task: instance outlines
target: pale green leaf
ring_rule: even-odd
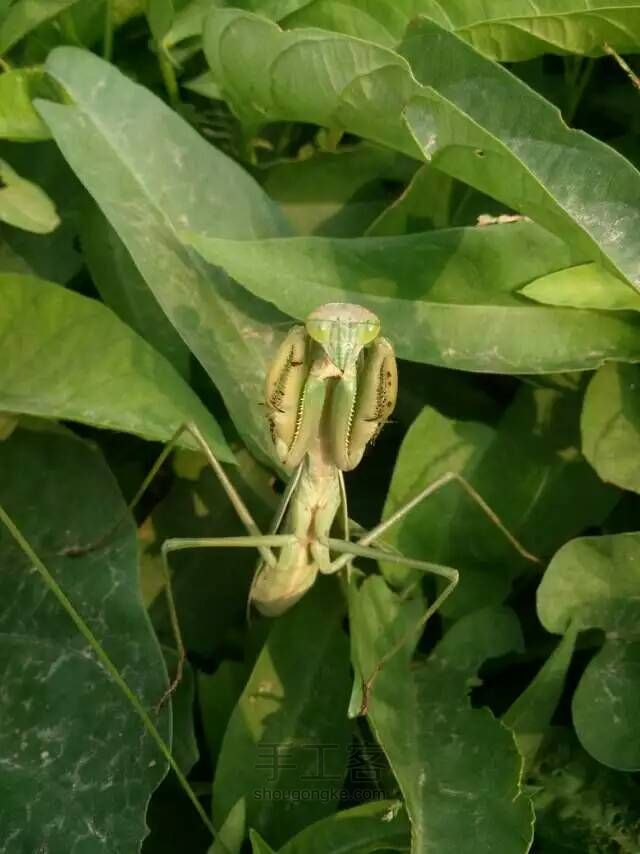
[[[559,634],[566,632],[573,620],[579,629],[600,628],[613,637],[640,639],[640,533],[625,533],[615,535],[574,539],[560,549],[549,564],[538,590],[537,602],[539,619],[548,631]]]
[[[282,32],[271,22],[236,10],[217,10],[206,19],[204,39],[205,52],[217,79],[237,113],[246,121],[259,124],[269,120],[304,121],[346,130],[422,159],[539,222],[582,249],[591,261],[605,259],[635,286],[640,288],[640,265],[636,244],[640,212],[640,175],[630,163],[600,141],[565,126],[558,110],[511,74],[432,21],[420,18],[412,23],[397,53],[372,43],[314,29]],[[261,43],[258,53],[250,46]]]
[[[68,854],[72,850],[104,850],[106,842],[116,851],[138,852],[146,833],[145,815],[150,795],[166,774],[166,765],[134,709],[98,661],[56,598],[51,594],[4,527],[0,523],[0,669],[1,673],[0,712],[3,724],[0,733],[0,836],[7,852],[36,852],[45,846],[48,854]],[[21,429],[0,445],[0,501],[49,569],[149,712],[165,691],[167,679],[163,658],[142,604],[137,585],[137,545],[135,527],[130,519],[121,525],[126,508],[113,477],[96,448],[65,434]],[[98,540],[111,530],[113,535],[101,548],[76,557],[65,556],[64,550]],[[171,738],[168,708],[155,722],[164,738]]]
[[[178,229],[194,229],[208,235],[235,238],[270,237],[288,230],[281,215],[250,176],[210,144],[159,99],[95,56],[73,48],[58,48],[47,59],[47,71],[66,91],[72,103],[62,105],[38,101],[38,107],[70,164],[100,206],[132,256],[134,262],[169,319],[216,384],[238,428],[251,445],[270,455],[271,443],[261,405],[265,372],[281,331],[275,329],[284,317],[208,266],[177,240]]]
[[[634,317],[534,306],[514,293],[527,281],[571,263],[571,253],[565,245],[531,222],[502,226],[445,230],[395,237],[339,239],[312,237],[243,242],[214,239],[200,233],[183,233],[183,239],[261,299],[269,300],[286,313],[302,320],[318,305],[334,301],[359,303],[373,310],[381,319],[383,334],[391,340],[400,358],[460,369],[504,373],[538,373],[593,368],[609,358],[640,359],[640,320]]]
[[[640,365],[610,364],[600,369],[591,380],[585,396],[581,421],[583,453],[602,479],[622,488],[640,492],[640,377]]]
[[[640,311],[640,294],[630,288],[620,279],[596,264],[591,263],[577,266],[555,272],[539,278],[524,287],[520,292],[527,298],[546,305],[605,310],[627,310]]]
[[[636,53],[640,39],[640,5],[637,0],[561,0],[493,0],[488,4],[471,0],[443,3],[438,0],[314,0],[285,19],[284,23],[288,28],[304,26],[317,27],[340,32],[392,47],[398,43],[413,18],[422,14],[455,33],[485,55],[501,62],[525,60],[547,53],[572,53],[591,56],[603,56],[605,42],[621,53]]]
[[[41,188],[30,181],[23,178],[4,160],[0,160],[0,220],[20,229],[39,234],[46,234],[56,229],[60,222],[55,206],[51,200]]]
[[[7,411],[76,421],[104,428],[131,432],[149,439],[167,441],[182,423],[191,419],[199,425],[216,455],[225,460],[233,460],[220,428],[193,392],[167,361],[101,303],[42,280],[24,276],[5,274],[0,276],[0,362],[4,365],[0,382],[0,408]],[[194,440],[184,437],[182,443],[192,448]]]
[[[36,69],[7,70],[0,75],[0,138],[23,142],[30,142],[48,139],[50,135],[46,126],[33,107],[32,98],[44,95],[46,88],[46,79],[42,70]]]

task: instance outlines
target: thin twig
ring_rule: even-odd
[[[640,91],[640,79],[631,68],[628,64],[611,46],[606,43],[604,43],[603,47],[605,51],[615,59],[618,64],[627,75],[634,87]]]

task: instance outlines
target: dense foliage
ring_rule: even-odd
[[[629,854],[640,851],[640,235],[639,108],[640,3],[636,0],[495,0],[250,0],[242,9],[212,0],[5,0],[0,5],[0,576],[0,852],[12,853],[176,852],[319,854],[409,850],[418,854]],[[405,554],[460,569],[461,584],[419,637],[412,629],[439,586],[400,566],[358,560],[349,584],[326,576],[284,617],[246,619],[245,608],[256,557],[251,550],[186,551],[172,556],[172,585],[189,661],[171,702],[158,705],[178,662],[159,549],[168,536],[207,537],[245,533],[220,484],[187,433],[131,514],[126,507],[163,447],[183,421],[195,422],[264,531],[284,489],[263,411],[263,384],[270,360],[291,323],[325,302],[357,302],[375,311],[400,360],[400,397],[393,419],[347,480],[350,518],[369,528],[448,470],[462,474],[539,562],[526,561],[456,482],[437,492],[388,533],[387,542]],[[379,672],[365,717],[357,717],[361,679],[404,636],[413,639]]]

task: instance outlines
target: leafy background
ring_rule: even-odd
[[[0,501],[143,705],[202,806],[203,823],[141,718],[6,527],[0,525],[0,852],[16,854],[117,851],[312,854],[382,852],[549,854],[640,851],[640,544],[638,524],[640,481],[640,181],[639,108],[640,6],[636,0],[502,0],[489,4],[415,0],[169,0],[5,0],[0,6]],[[393,565],[359,565],[348,590],[325,578],[284,618],[245,621],[245,607],[255,559],[248,551],[184,552],[173,560],[173,587],[190,663],[170,706],[156,708],[176,661],[160,566],[160,544],[168,537],[242,533],[222,489],[187,435],[131,518],[125,507],[164,444],[186,419],[196,424],[264,529],[282,492],[261,406],[265,368],[290,324],[327,301],[355,301],[375,310],[400,359],[400,397],[393,420],[347,482],[352,518],[369,527],[443,472],[463,473],[541,563],[524,562],[455,484],[415,508],[387,539],[404,553],[460,568],[461,585],[421,638],[410,630],[437,589]],[[365,719],[348,716],[358,705],[358,679],[407,632],[412,639],[381,673]]]

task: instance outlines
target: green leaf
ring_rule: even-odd
[[[33,0],[17,0],[11,6],[8,13],[0,26],[0,54],[4,54],[30,32],[44,22],[56,16],[61,12],[72,7],[79,0],[38,0],[34,4]]]
[[[600,369],[591,380],[585,396],[581,422],[583,453],[602,479],[622,488],[640,492],[640,402],[637,391],[640,383],[640,367],[636,365],[624,365],[610,364]]]
[[[233,241],[214,239],[193,231],[181,235],[209,261],[219,266],[258,297],[269,300],[286,313],[303,320],[319,304],[336,301],[360,303],[380,316],[384,335],[391,340],[400,358],[466,370],[506,373],[535,373],[582,369],[600,365],[606,358],[640,359],[640,320],[634,317],[539,307],[524,302],[516,293],[523,283],[572,262],[566,245],[531,223],[518,223],[507,226],[455,229],[384,238],[285,238],[263,241]]]
[[[0,138],[23,142],[30,142],[48,139],[50,135],[48,129],[33,107],[32,101],[34,97],[42,96],[46,90],[46,78],[43,71],[39,69],[5,70],[0,76]]]
[[[579,629],[600,628],[612,636],[640,639],[640,533],[628,533],[608,536],[578,538],[567,543],[555,555],[547,569],[538,590],[537,602],[539,619],[549,632],[561,634],[568,630],[570,622],[575,621]]]
[[[257,124],[270,120],[304,121],[344,129],[426,161],[548,227],[587,254],[587,260],[605,260],[636,287],[640,288],[640,266],[636,245],[640,208],[640,175],[630,163],[598,140],[566,127],[558,110],[507,71],[474,51],[470,46],[432,21],[417,19],[411,24],[398,53],[361,40],[310,29],[282,32],[269,21],[234,10],[215,10],[206,21],[204,36],[205,53],[217,79],[238,115]],[[258,53],[250,47],[260,42]]]
[[[38,101],[38,107],[68,161],[100,206],[132,256],[134,262],[169,319],[217,385],[240,432],[253,446],[270,455],[272,446],[262,408],[263,386],[269,360],[278,341],[274,325],[282,322],[282,316],[209,267],[177,240],[177,229],[193,229],[206,234],[235,238],[269,237],[287,230],[281,215],[249,175],[204,140],[199,134],[151,93],[127,79],[118,70],[94,56],[73,48],[59,48],[50,54],[45,68],[65,90],[73,103],[62,105]]]
[[[327,852],[340,852],[340,854],[367,854],[378,851],[399,850],[404,851],[408,849],[410,830],[406,814],[400,801],[379,800],[371,803],[340,811],[334,815],[309,825],[281,848],[278,854],[327,854]]]
[[[201,427],[215,454],[224,460],[233,460],[220,428],[189,387],[166,361],[101,303],[39,279],[18,275],[0,274],[0,361],[4,366],[0,388],[0,408],[7,411],[77,421],[104,428],[129,432],[154,440],[167,441],[182,423],[191,419]],[[194,441],[186,437],[181,444],[191,447]]]
[[[225,735],[214,781],[213,808],[214,821],[220,826],[239,797],[247,799],[247,825],[257,830],[273,845],[280,845],[311,822],[330,814],[336,807],[335,794],[339,791],[345,771],[347,750],[351,733],[351,723],[346,716],[349,690],[348,646],[341,628],[343,604],[333,580],[321,579],[300,603],[274,623],[247,684],[232,715]]]
[[[469,684],[486,658],[500,656],[523,646],[516,615],[505,609],[485,609],[457,622],[423,664],[411,664],[412,648],[407,643],[376,676],[369,704],[369,720],[400,785],[412,826],[412,851],[421,854],[441,854],[446,851],[474,854],[526,854],[533,834],[531,805],[520,789],[521,760],[511,733],[485,709],[471,709],[468,694]],[[365,676],[372,673],[381,657],[416,624],[423,603],[419,600],[402,604],[380,576],[366,579],[359,590],[352,584],[350,602],[353,652],[357,670]]]
[[[591,659],[574,694],[572,706],[574,724],[581,743],[592,756],[605,765],[624,771],[640,771],[640,744],[638,738],[638,722],[640,710],[640,642],[628,642],[612,639],[605,644],[600,652]]]
[[[426,407],[407,432],[396,463],[383,514],[384,519],[449,470],[464,476],[519,541],[540,558],[550,555],[569,538],[605,518],[618,497],[616,492],[600,482],[578,451],[579,394],[522,386],[496,427],[449,418]],[[458,483],[451,483],[416,506],[384,538],[405,555],[417,556],[460,569],[460,584],[443,608],[445,613],[467,613],[475,608],[503,601],[515,576],[531,566]],[[397,583],[407,583],[418,578],[415,572],[384,564],[385,575]]]
[[[538,589],[538,616],[548,632],[563,633],[571,624],[580,629],[599,628],[607,634],[604,645],[589,663],[573,696],[572,713],[577,735],[585,749],[602,763],[621,770],[640,770],[640,744],[636,737],[639,704],[638,675],[640,662],[640,533],[606,536],[576,539],[566,544],[553,558]]]
[[[245,798],[240,798],[231,810],[216,837],[213,844],[210,849],[209,854],[240,854],[243,840],[245,836],[246,810]]]
[[[269,168],[263,181],[263,186],[268,195],[277,202],[301,235],[310,234],[343,238],[360,236],[387,207],[389,199],[388,182],[403,182],[411,177],[416,165],[407,158],[385,149],[365,143],[339,152],[319,152],[308,158],[277,163]]]
[[[213,674],[198,673],[198,696],[200,708],[200,715],[211,762],[215,766],[219,753],[223,738],[229,719],[247,681],[247,669],[243,663],[224,659]]]
[[[549,726],[562,694],[568,669],[574,652],[577,632],[575,627],[572,623],[567,632],[532,681],[504,714],[502,720],[515,734],[518,747],[527,767],[531,766]]]
[[[590,263],[558,271],[539,278],[524,287],[521,291],[523,295],[532,300],[546,305],[615,311],[626,310],[640,311],[640,294],[632,290],[619,278],[609,273],[597,264]]]
[[[252,854],[275,854],[274,850],[268,845],[256,831],[252,829],[249,833],[249,836],[252,848]]]
[[[82,208],[78,221],[79,233],[85,260],[95,284],[104,302],[124,321],[144,338],[175,367],[184,378],[188,379],[190,371],[190,354],[188,348],[173,327],[139,272],[127,250],[115,231],[99,209],[92,201],[88,201]]]
[[[73,849],[99,850],[107,839],[116,850],[137,852],[146,834],[145,813],[151,794],[166,773],[166,765],[130,704],[96,658],[71,621],[5,529],[0,525],[0,586],[3,605],[0,616],[1,717],[0,750],[4,760],[0,769],[0,822],[4,844],[15,851],[35,852],[45,843],[49,854],[66,854]],[[62,554],[67,548],[96,541],[121,520],[127,508],[98,450],[74,437],[49,431],[17,430],[6,442],[0,442],[0,502],[36,550],[144,705],[150,709],[161,698],[167,679],[163,659],[140,599],[137,582],[137,546],[135,528],[129,519],[102,548],[74,558]],[[167,710],[157,722],[163,738],[169,739],[170,718]]]
[[[418,15],[424,15],[468,42],[486,56],[501,62],[525,60],[547,53],[572,53],[591,56],[603,56],[605,42],[621,53],[628,52],[635,53],[640,39],[640,4],[635,0],[623,0],[614,4],[607,0],[543,0],[534,4],[526,0],[509,0],[482,4],[468,0],[445,4],[435,0],[351,0],[347,3],[336,0],[313,0],[284,21],[286,28],[306,26],[332,30],[392,47],[400,41],[408,25]]]
[[[56,229],[60,222],[55,206],[49,197],[40,187],[18,175],[6,161],[0,159],[0,220],[18,228],[38,234],[46,234]]]
[[[160,44],[171,27],[175,14],[173,0],[148,0],[147,5],[147,16],[152,34],[157,43]]]
[[[417,170],[408,186],[395,202],[383,211],[380,215],[366,230],[367,236],[378,236],[399,235],[425,231],[434,228],[445,228],[450,225],[451,210],[455,183],[450,177],[425,163]]]

